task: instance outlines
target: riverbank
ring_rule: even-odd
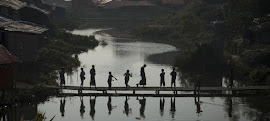
[[[110,29],[106,30],[102,30],[94,33],[97,34],[98,34],[102,36],[113,37],[120,38],[135,39],[136,39],[135,36],[131,35],[129,32],[122,29]]]
[[[179,55],[180,57],[179,51],[174,51],[170,52],[164,52],[166,53],[156,54],[150,55],[145,59],[153,63],[158,64],[163,64],[170,65],[174,66],[177,60],[176,59]]]
[[[137,26],[130,30],[132,35],[147,41],[150,37],[155,42],[170,44],[182,49],[181,50],[182,55],[176,63],[181,69],[184,62],[185,68],[189,69],[194,68],[189,72],[203,73],[206,69],[206,65],[211,66],[215,63],[210,60],[205,62],[204,58],[215,57],[215,58],[227,74],[232,66],[234,69],[234,79],[253,85],[261,85],[270,84],[270,77],[269,75],[270,71],[269,60],[270,48],[266,42],[258,42],[262,39],[253,40],[253,36],[257,30],[250,29],[269,23],[269,12],[265,11],[261,13],[259,11],[266,10],[267,7],[263,5],[260,7],[255,7],[254,4],[262,4],[257,1],[253,1],[246,4],[241,4],[237,2],[222,2],[218,3],[214,6],[202,0],[194,0],[180,9],[168,15],[149,23]],[[234,14],[231,14],[232,10],[239,11]],[[205,49],[213,49],[205,53]],[[244,15],[247,17],[238,17]],[[253,13],[251,14],[245,15],[248,13]],[[235,7],[236,3],[238,7]],[[252,11],[257,9],[258,11]],[[203,65],[205,66],[198,66]]]

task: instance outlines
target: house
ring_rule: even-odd
[[[10,16],[14,18],[18,18],[18,14],[17,10],[18,10],[28,5],[27,4],[27,3],[19,1],[20,0],[1,0],[0,3],[0,14],[7,16]]]
[[[16,21],[6,17],[0,15],[0,44],[1,44],[7,48],[9,52],[13,54],[20,59],[21,63],[16,64],[16,79],[19,80],[30,80],[34,78],[32,77],[27,77],[30,76],[34,76],[37,71],[36,63],[38,59],[38,44],[40,39],[41,41],[42,34],[46,32],[48,28],[41,26],[28,22],[20,21]]]
[[[10,53],[4,46],[0,44],[0,87],[1,89],[5,88],[12,87],[14,82],[14,69],[13,64],[16,62],[18,62],[18,58]]]
[[[11,17],[15,19],[19,19],[24,21],[28,21],[34,23],[43,25],[47,25],[49,20],[48,17],[48,16],[50,13],[50,11],[41,8],[36,6],[37,5],[32,4],[28,4],[25,2],[24,2],[17,0],[1,0],[0,3],[0,9],[1,15],[3,15]],[[48,8],[48,6],[45,6],[45,8]]]
[[[28,21],[36,24],[44,25],[48,25],[49,23],[49,17],[50,11],[43,9],[40,8],[33,4],[29,4],[31,5],[28,5],[18,10],[19,11],[20,19],[20,20],[24,21]]]
[[[78,8],[82,6],[93,6],[94,4],[95,3],[91,0],[72,0],[72,8]]]
[[[215,5],[220,4],[226,2],[226,0],[203,0],[201,1],[209,5]]]
[[[185,4],[184,0],[162,0],[162,4],[164,5],[171,6],[176,6]]]
[[[37,59],[37,51],[39,36],[41,34],[48,30],[48,29],[29,22],[19,21],[15,21],[9,18],[0,15],[0,33],[1,31],[0,38],[0,44],[4,45],[11,53],[18,57],[21,61],[26,62],[35,62]]]
[[[54,6],[54,8],[52,12],[51,13],[51,17],[56,18],[65,18],[66,12],[66,8],[62,7]]]

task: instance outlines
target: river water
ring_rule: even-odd
[[[260,120],[259,117],[264,116],[268,110],[262,111],[253,106],[245,100],[254,100],[254,97],[200,97],[202,98],[194,97],[167,97],[163,98],[157,97],[118,97],[114,96],[110,97],[88,97],[90,96],[78,97],[74,97],[52,97],[47,101],[33,106],[29,104],[30,109],[35,110],[40,113],[45,113],[48,120],[54,116],[55,116],[55,121],[87,121],[91,120],[100,121],[134,121],[138,120],[153,121],[235,121],[253,121]],[[135,86],[140,80],[140,69],[143,64],[148,64],[145,70],[147,81],[147,86],[159,86],[160,75],[160,70],[164,68],[166,75],[165,73],[166,86],[170,86],[170,77],[169,73],[171,72],[173,63],[166,63],[166,64],[147,59],[148,56],[155,54],[159,54],[177,51],[177,48],[170,45],[139,41],[121,38],[115,38],[107,36],[95,35],[96,39],[100,41],[105,41],[109,44],[105,46],[100,45],[93,50],[78,55],[81,62],[81,67],[83,67],[86,73],[86,78],[84,86],[89,86],[89,71],[92,65],[95,65],[96,69],[96,80],[97,86],[107,86],[107,82],[108,72],[111,71],[112,73],[118,80],[113,82],[112,86],[124,86],[124,79],[123,75],[128,69],[134,75],[132,76],[129,83],[131,86]],[[66,76],[67,80],[67,85],[76,86],[80,84],[79,76],[78,75],[80,71],[75,70],[73,73]],[[103,29],[86,29],[84,30],[76,30],[72,31],[73,34],[88,35],[94,35],[95,32]],[[165,59],[174,60],[175,56],[166,56]],[[182,86],[180,78],[177,78],[177,86]],[[76,91],[63,91],[66,92],[78,93]]]

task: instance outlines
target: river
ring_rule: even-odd
[[[251,106],[246,100],[251,100],[255,97],[199,97],[175,97],[177,98],[169,97],[162,98],[156,97],[119,97],[115,96],[111,97],[88,97],[90,96],[78,97],[74,97],[51,97],[46,102],[34,105],[35,106],[29,104],[24,110],[35,110],[40,113],[45,113],[47,120],[55,116],[55,121],[87,121],[91,120],[100,121],[134,121],[138,120],[155,121],[232,121],[255,121],[260,119],[258,118],[266,113]],[[89,71],[92,65],[95,65],[96,69],[96,80],[97,86],[107,86],[108,71],[111,71],[112,73],[118,80],[113,82],[111,86],[124,86],[124,79],[123,75],[128,69],[132,74],[129,84],[134,87],[140,80],[140,69],[144,64],[148,64],[145,70],[147,81],[147,86],[159,86],[161,68],[165,70],[165,74],[166,86],[170,86],[170,76],[169,74],[172,70],[173,63],[163,63],[148,59],[149,55],[158,54],[178,51],[174,46],[163,44],[147,42],[141,42],[136,40],[120,38],[116,38],[108,36],[95,35],[96,39],[100,41],[106,41],[109,45],[100,45],[93,50],[78,55],[81,65],[84,69],[86,73],[86,78],[84,86],[89,86],[89,80],[90,76]],[[75,71],[71,74],[66,75],[67,81],[67,85],[76,86],[80,85],[79,72],[81,71]],[[73,34],[88,35],[93,35],[96,32],[103,29],[86,29],[84,30],[76,30],[72,31]],[[166,56],[165,59],[174,60],[176,56]],[[179,77],[176,86],[183,86]],[[78,93],[76,91],[63,91],[66,92]]]

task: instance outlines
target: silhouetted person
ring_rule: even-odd
[[[129,73],[129,70],[126,70],[128,71],[124,74],[125,78],[125,82],[126,88],[131,86],[128,85],[129,79],[129,77],[132,77],[132,74]]]
[[[65,109],[65,102],[66,104],[65,97],[63,101],[61,98],[60,103],[60,108],[61,116],[64,117]]]
[[[140,116],[143,118],[145,118],[145,113],[144,115],[145,108],[146,100],[143,96],[143,99],[139,99],[138,98],[137,96],[137,100],[139,100],[140,106],[141,104],[140,111]]]
[[[107,105],[108,109],[108,113],[110,116],[112,109],[111,100],[111,96],[108,96],[108,100]]]
[[[201,75],[199,73],[196,78],[195,87],[195,92],[196,90],[199,91],[200,90],[201,82]]]
[[[83,101],[83,97],[80,97],[81,104],[80,107],[80,114],[83,119],[83,115],[85,112],[85,106]]]
[[[166,85],[165,84],[165,74],[164,69],[161,69],[160,78],[160,87],[164,86],[163,87]]]
[[[82,67],[81,69],[80,77],[81,81],[80,90],[79,92],[81,92],[83,87],[83,85],[85,78],[85,73]]]
[[[111,73],[112,72],[109,72],[108,81],[107,80],[109,89],[111,89],[111,87],[113,79],[111,78],[115,78],[117,80]]]
[[[174,87],[176,87],[176,83],[175,82],[177,74],[175,70],[175,68],[173,68],[173,70],[170,74],[172,78],[171,79],[171,88],[174,84]]]
[[[230,74],[229,83],[229,87],[232,88],[233,84],[234,76],[233,72],[233,68],[230,68]]]
[[[164,105],[165,103],[164,96],[162,100],[160,97],[160,115],[163,116],[164,112]]]
[[[144,64],[143,67],[142,66],[140,71],[141,79],[139,83],[138,85],[137,83],[137,88],[138,86],[139,85],[143,85],[143,88],[146,84],[146,80],[145,71],[146,64]]]
[[[83,85],[85,78],[85,73],[82,67],[81,69],[80,77],[81,81],[81,87],[83,87]]]
[[[171,96],[171,105],[170,112],[172,116],[172,118],[174,118],[176,109],[175,104],[175,96],[173,100]]]
[[[90,82],[90,89],[91,87],[91,86],[95,86],[96,89],[96,83],[95,78],[96,72],[95,71],[95,67],[96,66],[92,65],[92,69],[90,69],[90,77],[91,75]]]
[[[111,101],[111,96],[108,96],[108,100],[107,104],[108,110],[108,114],[111,115],[111,111],[118,106],[112,106]]]
[[[130,108],[129,107],[128,100],[130,99],[126,96],[125,104],[124,105],[124,109],[123,113],[127,114],[125,115],[128,116],[132,109]]]
[[[59,72],[60,76],[60,85],[62,89],[63,84],[65,87],[65,74],[64,76],[65,72],[65,68],[61,68],[61,71]]]
[[[91,98],[90,96],[90,115],[93,121],[94,119],[95,113],[95,109],[96,97],[92,99]]]

